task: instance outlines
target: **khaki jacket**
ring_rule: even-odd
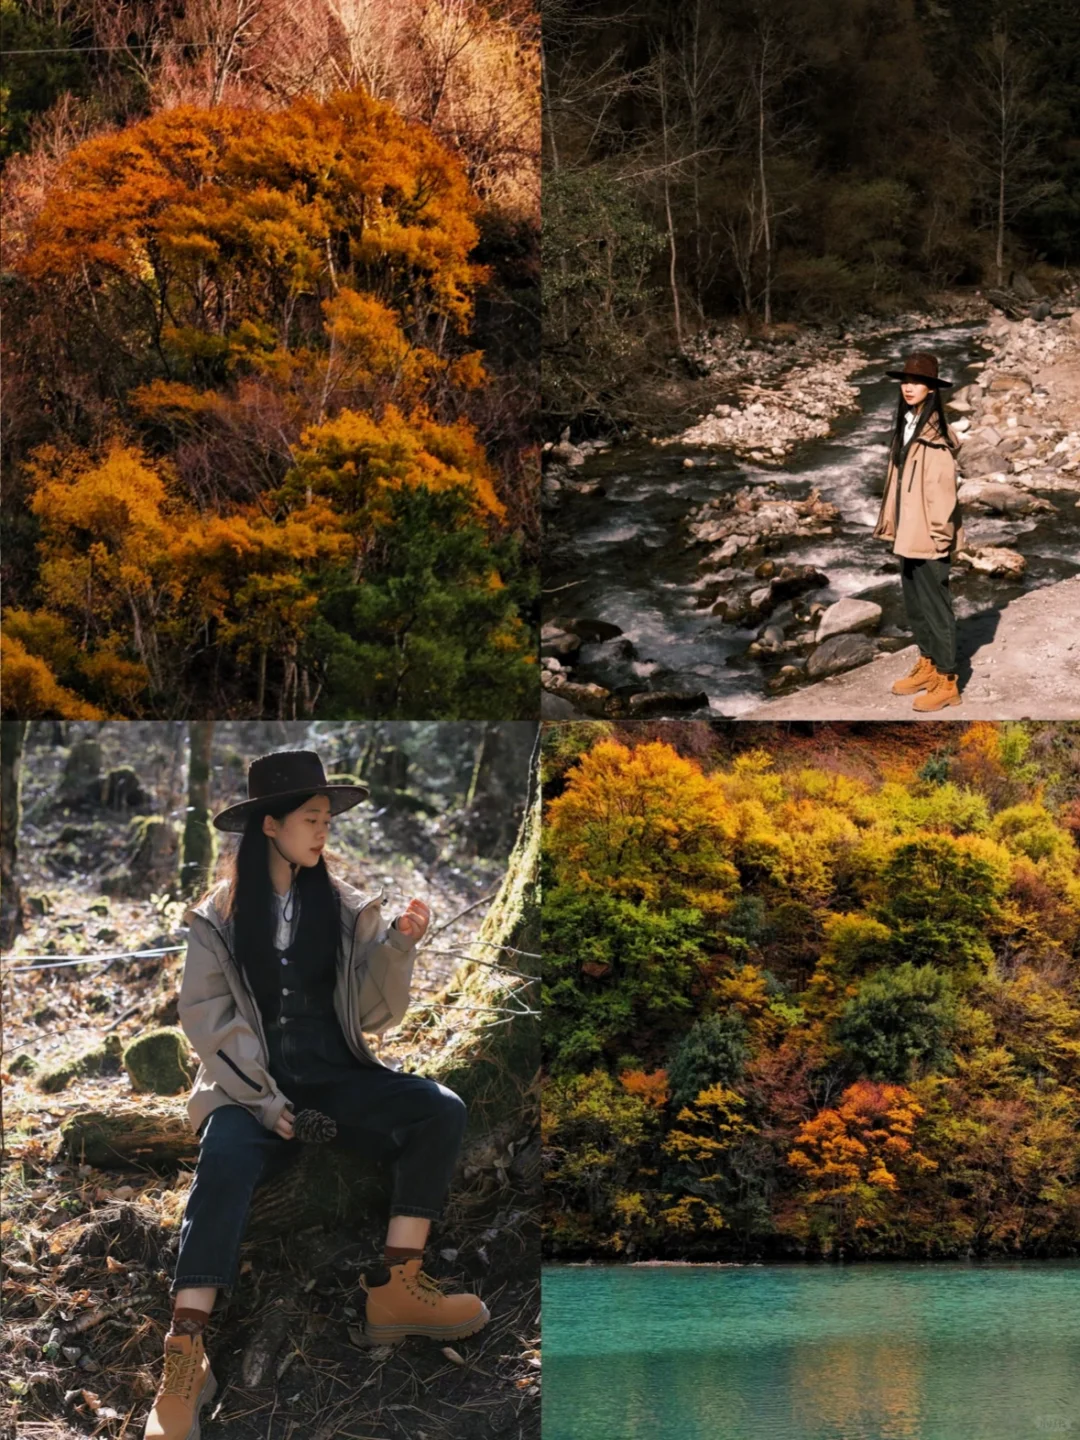
[[[910,445],[899,481],[899,519],[897,523],[897,472],[891,456],[879,517],[873,533],[875,538],[893,541],[892,552],[903,557],[917,559],[943,559],[963,548],[965,541],[958,499],[955,453],[961,441],[949,426],[947,438],[943,439],[934,416]]]
[[[249,994],[232,956],[232,921],[224,919],[218,905],[230,882],[226,881],[184,915],[189,935],[178,1005],[179,1022],[201,1061],[186,1108],[195,1131],[214,1108],[229,1103],[245,1105],[271,1131],[289,1101],[268,1071],[268,1043],[258,1006]],[[333,1002],[346,1042],[358,1059],[382,1065],[364,1040],[364,1032],[378,1034],[400,1021],[407,1009],[416,950],[414,941],[381,920],[382,892],[367,897],[345,882],[334,879],[342,900],[342,949]]]

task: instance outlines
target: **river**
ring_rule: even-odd
[[[1037,1440],[1049,1436],[1080,1436],[1080,1261],[711,1267],[547,1267],[543,1276],[544,1440]]]
[[[705,692],[709,707],[682,713],[696,716],[737,715],[759,705],[782,661],[760,662],[745,655],[755,632],[727,624],[699,606],[698,564],[708,547],[686,547],[683,519],[692,506],[734,487],[773,483],[793,498],[804,498],[814,486],[844,517],[832,537],[787,541],[772,556],[822,569],[830,585],[806,598],[827,603],[848,595],[872,599],[883,605],[882,627],[904,626],[897,563],[885,545],[870,538],[877,515],[897,397],[897,383],[884,375],[906,352],[931,349],[956,389],[978,377],[972,365],[988,354],[981,342],[981,326],[957,326],[864,342],[872,359],[852,380],[860,389],[860,411],[840,417],[829,437],[799,446],[778,470],[698,447],[631,442],[594,457],[573,473],[576,480],[601,480],[605,495],[570,496],[547,523],[546,618],[583,616],[617,624],[623,636],[601,644],[585,644],[570,678],[602,684],[620,696],[647,689]],[[956,612],[961,619],[998,607],[1028,590],[1080,571],[1080,516],[1073,493],[1046,494],[1060,514],[1008,519],[967,513],[965,523],[969,545],[998,544],[1019,550],[1028,561],[1024,579],[1012,583],[957,569],[953,584]],[[685,457],[700,465],[719,458],[716,469],[683,469]]]

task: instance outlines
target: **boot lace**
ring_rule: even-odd
[[[416,1276],[418,1283],[428,1289],[440,1294],[443,1294],[443,1283],[422,1270]]]
[[[413,1278],[420,1291],[425,1292],[435,1298],[442,1298],[444,1293],[442,1283],[420,1269]]]
[[[195,1379],[198,1356],[193,1348],[190,1353],[174,1350],[167,1350],[165,1356],[165,1371],[160,1394],[176,1395],[188,1399]]]

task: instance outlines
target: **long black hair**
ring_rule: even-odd
[[[932,386],[929,393],[921,404],[919,415],[912,438],[919,436],[926,427],[936,425],[941,439],[948,443],[949,430],[944,405],[942,387]],[[903,444],[904,422],[909,407],[900,390],[889,455],[890,463],[897,464]]]
[[[243,981],[266,1019],[273,1019],[278,993],[274,972],[277,916],[267,848],[271,842],[261,828],[266,814],[280,820],[305,804],[317,791],[298,801],[293,799],[261,807],[250,815],[226,875],[232,881],[220,907],[233,923],[232,952]],[[322,854],[315,866],[294,866],[293,897],[299,911],[295,942],[305,956],[337,959],[341,941],[340,895]]]

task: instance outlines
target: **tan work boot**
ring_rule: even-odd
[[[896,680],[891,687],[892,693],[898,695],[908,695],[926,689],[937,672],[933,662],[921,654],[916,664],[907,675]]]
[[[146,1423],[143,1440],[200,1440],[199,1410],[216,1392],[217,1384],[206,1355],[201,1335],[180,1334],[175,1336],[167,1335],[165,1341],[164,1375]]]
[[[377,1342],[392,1343],[412,1334],[445,1340],[467,1336],[482,1328],[490,1318],[486,1305],[478,1296],[466,1293],[449,1295],[444,1294],[439,1283],[422,1271],[420,1257],[387,1266],[389,1278],[384,1284],[374,1284],[362,1275],[359,1281],[367,1296],[365,1329],[368,1337]]]
[[[913,709],[919,711],[934,711],[949,705],[960,705],[961,699],[957,684],[958,674],[946,674],[935,670],[934,674],[925,692],[917,696],[913,703]]]

